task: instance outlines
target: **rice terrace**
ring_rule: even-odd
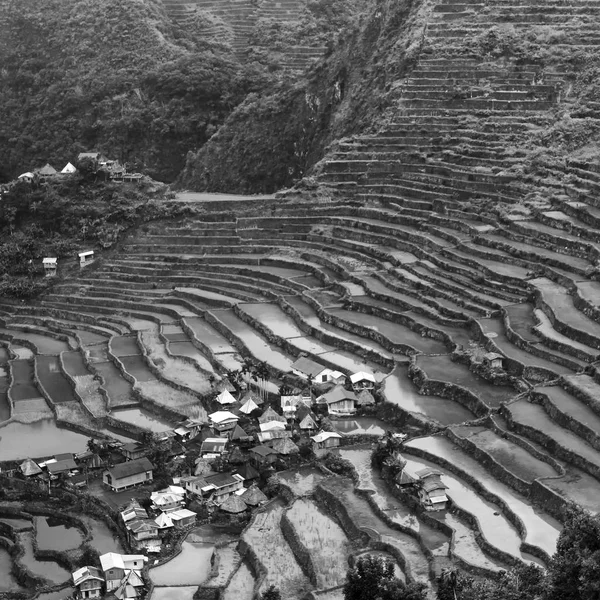
[[[81,152],[62,173],[42,167],[0,186],[2,232],[0,300],[0,597],[7,600],[109,597],[160,600],[367,600],[348,593],[350,572],[371,559],[383,559],[401,593],[382,599],[488,600],[486,581],[520,593],[498,597],[555,599],[572,584],[528,596],[510,572],[558,582],[562,544],[580,518],[597,524],[600,493],[600,233],[600,99],[596,86],[600,0],[452,0],[374,1],[360,8],[348,37],[306,39],[305,10],[326,9],[327,1],[138,0],[153,6],[151,34],[172,44],[201,32],[239,65],[258,65],[271,56],[265,72],[297,83],[274,84],[267,111],[255,89],[195,152],[190,151],[168,185],[110,159],[110,142],[102,142],[102,152]],[[291,135],[278,118],[306,118],[306,130],[326,122],[329,137],[312,132],[314,148],[303,151],[297,131],[293,161],[273,140]],[[64,216],[74,236],[69,245],[43,203],[81,202],[93,217]],[[587,592],[567,598],[598,598],[597,570],[576,575]],[[284,37],[270,48],[268,30]],[[301,158],[306,165],[288,181]]]

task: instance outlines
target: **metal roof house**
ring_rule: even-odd
[[[153,464],[145,457],[136,460],[130,461],[116,465],[103,473],[103,483],[108,486],[114,491],[118,492],[144,483],[150,483],[153,479]]]

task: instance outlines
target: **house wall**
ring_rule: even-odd
[[[115,568],[107,570],[104,574],[106,582],[106,587],[107,591],[113,590],[119,587],[121,581],[125,573],[123,569]]]
[[[149,482],[153,480],[153,475],[151,471],[150,471],[132,475],[131,476],[119,479],[112,477],[112,483],[109,483],[108,476],[109,478],[109,473],[103,473],[103,482],[117,491],[138,485],[145,482]]]

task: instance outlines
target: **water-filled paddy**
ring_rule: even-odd
[[[47,579],[56,584],[67,581],[70,577],[70,573],[65,569],[53,561],[39,561],[34,557],[33,542],[33,532],[17,534],[20,541],[23,545],[25,550],[24,555],[20,558],[20,562],[28,568],[34,574]]]
[[[149,571],[150,577],[156,586],[184,586],[199,585],[207,579],[211,569],[211,560],[214,550],[214,546],[209,544],[199,543],[195,543],[184,541],[182,545],[182,549],[181,553],[168,562]]]
[[[136,355],[140,355],[141,351],[134,336],[115,336],[110,341],[110,349],[113,354],[118,357]]]
[[[89,375],[89,373],[84,362],[82,354],[78,351],[70,351],[62,354],[62,358],[65,370],[68,374],[74,377],[77,376],[82,376]]]
[[[332,421],[335,430],[342,434],[351,435],[367,435],[382,436],[388,431],[396,431],[396,428],[376,418],[364,417],[355,417],[357,418],[337,419]]]
[[[25,399],[36,398],[41,396],[40,392],[34,382],[34,376],[33,365],[27,360],[19,360],[12,361],[12,372],[13,380],[10,389],[10,394],[13,400],[16,401]]]
[[[194,595],[198,589],[198,586],[188,586],[166,587],[160,587],[156,586],[153,589],[150,600],[193,600]]]
[[[48,550],[52,549],[61,551],[74,549],[79,547],[83,541],[83,534],[78,528],[67,525],[58,518],[48,517],[35,517],[36,537],[37,545],[40,550]]]
[[[87,527],[91,531],[92,537],[90,544],[99,554],[103,554],[109,552],[123,553],[123,548],[119,540],[111,531],[105,523],[98,519],[90,517],[86,515],[77,515],[77,518],[84,522]]]
[[[14,422],[0,428],[0,454],[3,460],[15,460],[20,459],[51,456],[57,453],[70,452],[82,452],[86,449],[88,437],[68,429],[58,428],[53,420],[45,419],[44,420],[29,424]]]
[[[94,368],[99,372],[104,382],[102,386],[106,391],[110,399],[109,403],[110,407],[116,407],[122,405],[130,405],[137,402],[133,397],[132,384],[123,378],[120,372],[114,364],[109,361],[94,364]]]
[[[179,341],[175,342],[171,341],[168,346],[170,353],[176,356],[184,356],[193,359],[202,370],[209,372],[214,372],[214,368],[208,359],[189,341]]]
[[[7,375],[6,367],[0,365],[0,422],[7,420],[10,416],[10,404],[8,398],[8,393],[9,383]]]
[[[130,408],[113,411],[112,415],[116,419],[137,425],[153,432],[163,432],[173,429],[173,425],[150,412],[142,408]]]
[[[156,376],[149,369],[142,356],[121,356],[119,359],[123,364],[126,371],[140,382],[144,382],[156,380]]]
[[[72,386],[60,369],[59,358],[55,356],[36,356],[36,367],[38,376],[41,384],[50,397],[55,403],[70,402],[78,402]]]
[[[211,348],[214,353],[231,353],[235,351],[235,348],[228,342],[226,338],[205,321],[205,319],[201,317],[194,317],[192,318],[185,318],[184,321],[190,328],[201,343]]]
[[[275,333],[275,334],[284,338],[299,337],[306,334],[296,324],[291,317],[284,312],[278,305],[267,303],[257,303],[255,304],[244,304],[240,307],[242,311],[254,318]]]
[[[66,341],[55,339],[52,337],[43,335],[36,333],[27,332],[16,329],[0,329],[0,331],[7,333],[18,339],[28,341],[35,345],[40,354],[57,355],[64,351],[70,350],[70,346]]]
[[[12,566],[12,560],[7,550],[0,546],[0,592],[16,591],[20,589],[20,586],[14,577],[11,572]]]
[[[454,400],[431,396],[418,394],[416,387],[408,377],[406,365],[397,365],[393,372],[385,380],[383,389],[386,401],[393,403],[408,411],[422,414],[429,418],[433,419],[444,425],[459,423],[472,419],[474,415],[466,408]]]

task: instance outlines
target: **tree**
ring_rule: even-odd
[[[274,585],[272,585],[261,595],[261,600],[282,600],[280,592]]]
[[[343,590],[345,600],[425,600],[425,585],[415,583],[407,585],[395,577],[393,563],[377,556],[368,555],[357,560],[354,566],[347,571],[347,581]]]

